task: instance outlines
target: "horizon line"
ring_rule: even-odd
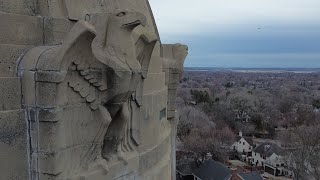
[[[221,67],[205,66],[186,66],[183,68],[207,68],[224,69],[320,69],[320,67]]]

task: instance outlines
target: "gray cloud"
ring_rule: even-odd
[[[155,16],[163,43],[173,43],[178,42],[187,44],[189,47],[189,56],[186,62],[186,66],[203,66],[226,67],[281,67],[320,67],[320,0],[196,0],[150,0]]]
[[[196,0],[150,0],[161,35],[178,33],[179,34],[186,34],[204,32],[211,32],[212,30],[221,31],[227,31],[235,27],[240,24],[264,24],[268,25],[277,23],[278,24],[313,24],[315,23],[320,24],[320,0]]]

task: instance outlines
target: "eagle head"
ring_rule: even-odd
[[[120,28],[126,29],[128,30],[132,30],[139,25],[146,26],[147,21],[145,16],[142,13],[138,12],[131,11],[125,10],[117,10],[112,16],[111,18],[112,24],[116,25]]]

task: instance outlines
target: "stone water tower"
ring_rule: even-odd
[[[187,47],[181,44],[165,45],[161,43],[149,4],[147,0],[0,0],[0,153],[0,180],[89,180],[165,180],[174,179],[175,173],[175,132],[176,126],[174,102],[176,89],[183,69],[183,63],[187,53]]]

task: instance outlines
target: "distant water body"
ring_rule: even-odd
[[[184,71],[188,71],[207,72],[230,72],[249,73],[320,73],[320,68],[221,68],[197,67],[185,67]]]

